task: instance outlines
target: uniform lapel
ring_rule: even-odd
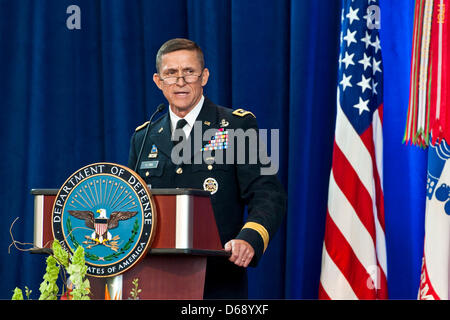
[[[188,145],[190,145],[192,150],[191,157],[191,163],[194,163],[193,160],[196,154],[200,152],[204,144],[203,137],[204,132],[209,129],[217,127],[217,108],[215,104],[207,98],[205,97],[204,103],[200,112],[196,120],[196,125],[201,125],[201,137],[194,137],[195,128],[194,127],[188,139]],[[200,143],[195,144],[194,140],[200,141]]]
[[[215,104],[205,97],[204,103],[194,125],[201,125],[201,137],[194,137],[195,128],[193,128],[186,143],[191,146],[191,164],[195,155],[200,152],[203,145],[203,134],[207,129],[218,128],[217,119],[217,108]],[[171,139],[170,118],[169,113],[166,113],[159,123],[151,129],[150,136],[151,141],[157,145],[158,150],[170,157],[172,152],[173,144]],[[198,139],[196,145],[194,140]],[[202,142],[199,145],[198,141]]]
[[[150,135],[151,141],[156,144],[158,150],[170,157],[173,145],[173,143],[171,140],[171,134],[169,116],[167,112],[166,115],[162,118],[160,122],[152,128]]]

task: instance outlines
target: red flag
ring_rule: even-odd
[[[383,152],[382,122],[383,116],[382,62],[379,32],[380,12],[377,1],[356,0],[344,0],[343,7],[341,29],[340,63],[338,75],[336,129],[328,197],[328,208],[322,256],[322,265],[319,292],[319,299],[387,299],[387,267],[385,241],[382,156]]]

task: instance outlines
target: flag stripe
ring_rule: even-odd
[[[367,191],[359,179],[359,177],[353,169],[340,149],[336,144],[333,153],[333,162],[337,165],[333,166],[333,173],[330,179],[330,188],[329,192],[335,192],[334,196],[345,196],[352,208],[346,208],[346,210],[351,210],[351,213],[355,215],[354,219],[359,219],[363,225],[359,228],[366,233],[368,232],[374,244],[375,244],[375,230],[372,207],[373,207],[372,200]],[[328,205],[342,205],[342,200],[336,199],[334,203]],[[339,190],[331,189],[335,187],[334,182]]]
[[[379,280],[377,289],[377,299],[388,299],[388,295],[387,276],[387,270],[385,270],[379,269],[383,271],[378,273]],[[380,269],[382,266],[378,265]]]
[[[328,206],[328,216],[338,228],[340,230],[340,234],[345,238],[347,242],[351,244],[352,250],[362,264],[367,268],[377,264],[374,254],[375,250],[375,242],[371,233],[369,233],[359,218],[357,214],[345,196],[339,188],[334,179],[334,173],[332,173],[330,177],[330,183],[329,192],[330,194]],[[347,213],[344,215],[340,213],[345,212]],[[330,241],[334,241],[331,238]]]
[[[342,234],[340,229],[334,222],[332,218],[328,214],[327,219],[327,232],[325,240],[325,244],[326,250],[329,256],[345,278],[351,284],[351,287],[358,299],[370,299],[377,298],[373,291],[367,285],[370,276],[363,265],[353,251],[354,247],[353,248]],[[338,286],[338,283],[334,283],[334,288],[341,290],[344,288]],[[328,293],[333,299],[337,299],[329,292]]]
[[[381,271],[379,275],[381,278],[378,283],[379,286],[384,288],[388,286],[386,277],[387,273],[387,259],[385,243],[384,195],[383,192],[382,176],[379,172],[383,173],[382,157],[383,153],[382,152],[383,147],[382,126],[378,112],[379,110],[382,114],[383,106],[382,104],[374,113],[373,118],[372,130],[368,130],[360,136],[372,157],[373,167],[374,172],[373,174],[376,198],[374,200],[373,207],[375,228],[376,246],[378,265]],[[383,288],[382,292],[387,292]]]
[[[384,222],[384,199],[382,177],[378,172],[383,172],[382,156],[383,152],[382,131],[381,122],[377,120],[378,116],[375,112],[373,122],[370,128],[361,134],[361,139],[372,159],[371,169],[373,170],[373,185],[375,198],[372,199],[375,205],[374,208],[375,216],[382,227],[383,233],[385,229]]]
[[[323,258],[322,265],[326,266],[326,269],[322,271],[320,285],[321,283],[321,292],[319,291],[321,299],[351,299],[355,300],[358,299],[348,281],[330,257],[324,243],[323,248]]]
[[[379,174],[383,172],[383,131],[382,122],[383,104],[374,112],[373,119],[373,134],[372,138],[374,146],[374,151],[369,153],[372,154],[373,161],[376,165],[375,166],[377,172],[374,174],[374,178],[379,178],[379,183],[381,190],[379,191],[383,191],[383,174]]]
[[[373,178],[371,170],[367,170],[366,165],[372,162],[370,153],[368,151],[365,147],[360,137],[348,120],[341,108],[339,100],[339,92],[338,95],[338,104],[336,122],[335,142],[346,156],[359,177],[362,183],[373,199],[372,190],[373,190],[372,185]]]
[[[382,133],[382,126],[378,111],[382,112],[383,106],[381,106],[374,112],[373,119],[372,130],[368,130],[361,135],[362,140],[372,157],[373,167],[374,172],[373,175],[376,198],[373,206],[374,216],[376,244],[377,255],[381,269],[383,270],[383,277],[386,278],[387,270],[387,259],[385,246],[384,198],[382,180],[382,175],[378,174],[382,171],[383,166],[382,163],[382,150],[383,146]]]
[[[320,282],[319,285],[319,298],[323,300],[331,300],[331,299],[327,294],[325,290],[322,285],[322,282]]]

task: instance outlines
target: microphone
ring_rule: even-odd
[[[150,126],[151,126],[153,118],[159,113],[163,111],[166,107],[166,105],[162,103],[157,107],[157,108],[155,112],[150,117],[148,126],[147,126],[143,141],[142,142],[138,156],[135,166],[134,170],[136,173],[141,156],[142,156],[143,148],[145,144]]]

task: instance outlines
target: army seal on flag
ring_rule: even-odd
[[[108,277],[121,274],[136,264],[140,259],[144,257],[153,239],[156,220],[156,215],[153,198],[145,182],[133,171],[123,166],[111,163],[95,163],[82,168],[71,175],[59,190],[54,203],[52,214],[52,228],[54,237],[68,252],[74,252],[79,245],[84,248],[88,274],[97,277]]]

